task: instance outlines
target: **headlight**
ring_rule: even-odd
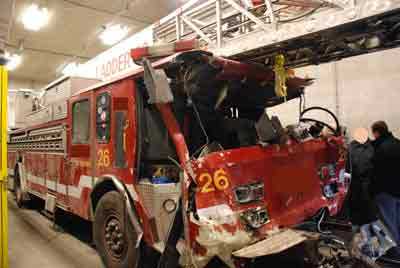
[[[264,199],[264,184],[265,183],[261,182],[260,183],[256,183],[245,185],[239,186],[234,189],[234,193],[236,201],[241,204],[243,204],[255,201],[259,201]]]
[[[324,196],[328,198],[332,198],[335,197],[335,196],[338,192],[338,185],[336,183],[332,183],[332,184],[325,185],[323,188],[323,192]]]
[[[246,222],[247,225],[254,229],[255,229],[259,228],[267,223],[268,223],[269,219],[268,213],[266,209],[264,208],[256,208],[258,209],[253,209],[246,211],[241,214],[242,219]]]

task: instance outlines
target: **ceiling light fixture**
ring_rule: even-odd
[[[114,25],[108,27],[104,26],[104,31],[98,36],[105,45],[113,45],[121,40],[128,34],[129,30],[129,28],[125,26],[118,24]]]
[[[13,71],[14,70],[21,64],[22,60],[22,56],[17,54],[15,54],[5,53],[5,57],[8,61],[6,65],[6,67],[9,71]]]
[[[32,31],[38,31],[42,28],[48,23],[50,15],[49,14],[48,9],[44,7],[40,7],[38,4],[34,3],[25,9],[21,17],[23,25],[24,25],[25,29]]]

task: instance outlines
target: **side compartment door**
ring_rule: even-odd
[[[94,148],[93,145],[93,121],[91,117],[94,108],[93,101],[93,92],[88,92],[70,99],[68,110],[69,115],[68,143],[68,151],[67,155],[64,182],[62,182],[66,187],[69,209],[74,213],[84,218],[88,219],[90,191],[94,184],[92,170],[93,172],[93,164],[91,161]]]

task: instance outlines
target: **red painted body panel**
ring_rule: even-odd
[[[339,172],[343,167],[343,160],[334,159],[335,155],[329,153],[327,142],[323,140],[312,140],[307,142],[290,146],[272,146],[265,148],[259,146],[236,149],[211,154],[194,162],[194,174],[201,174],[205,172],[211,173],[216,170],[221,169],[227,171],[231,186],[224,191],[216,191],[204,194],[200,193],[197,196],[197,208],[204,208],[227,202],[235,210],[242,210],[266,204],[271,218],[278,223],[286,226],[300,222],[305,218],[312,216],[316,213],[314,208],[328,207],[342,198],[343,191],[332,202],[322,197],[321,181],[318,174],[320,165],[331,163],[337,163],[337,177],[339,176]],[[266,192],[264,201],[250,205],[238,205],[231,194],[234,187],[264,181]],[[333,215],[337,211],[332,210]]]
[[[15,167],[17,162],[17,153],[15,152],[10,152],[10,150],[7,154],[7,166],[9,170],[14,170]]]
[[[225,170],[230,185],[223,191],[217,190],[205,193],[199,190],[196,195],[196,207],[201,218],[200,222],[191,222],[190,229],[191,241],[199,241],[201,236],[200,231],[206,224],[211,232],[220,233],[222,237],[229,233],[233,237],[239,237],[244,232],[248,234],[249,243],[245,241],[244,245],[263,239],[273,230],[292,227],[314,216],[323,208],[327,208],[332,216],[336,215],[342,206],[349,186],[339,180],[340,173],[344,171],[344,160],[340,156],[337,144],[342,144],[342,138],[331,138],[331,140],[320,139],[312,140],[303,143],[284,146],[269,146],[265,148],[258,146],[229,150],[213,153],[192,162],[193,170],[200,189],[204,189],[204,183],[199,177],[203,174],[212,174],[219,170]],[[260,182],[264,182],[265,194],[264,199],[246,204],[238,204],[233,193],[236,187]],[[269,221],[260,228],[252,229],[244,223],[242,216],[243,212],[266,207]],[[336,164],[335,177],[322,182],[319,175],[319,168],[326,164]],[[334,182],[338,184],[338,192],[333,198],[327,199],[323,194],[323,186]],[[197,255],[204,256],[210,256],[207,247],[196,242],[191,245]],[[216,217],[209,218],[200,211],[207,211],[211,208],[218,208],[224,211],[215,212]],[[221,245],[234,248],[238,245],[221,242]],[[336,141],[333,146],[332,139]]]

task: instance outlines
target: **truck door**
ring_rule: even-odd
[[[72,212],[84,218],[88,218],[88,212],[90,191],[94,183],[93,172],[93,164],[91,161],[94,148],[93,144],[93,120],[90,119],[94,109],[92,100],[93,92],[88,92],[72,98],[69,104],[69,116],[68,118],[70,127],[68,133],[68,155],[66,162],[65,182],[69,208]]]
[[[95,128],[96,132],[96,158],[95,162],[96,171],[96,175],[100,176],[104,171],[109,169],[112,167],[112,163],[114,156],[113,148],[110,141],[111,139],[111,127],[112,119],[111,100],[112,102],[111,94],[107,91],[101,91],[95,93],[96,107],[96,113],[94,117],[95,122],[96,126]]]
[[[96,91],[94,96],[96,113],[94,117],[95,125],[95,146],[96,150],[95,155],[95,176],[99,178],[106,174],[111,174],[121,180],[128,188],[132,186],[135,170],[134,165],[136,156],[135,121],[134,109],[135,105],[133,95],[134,90],[133,81],[128,79],[117,82],[102,89]]]

